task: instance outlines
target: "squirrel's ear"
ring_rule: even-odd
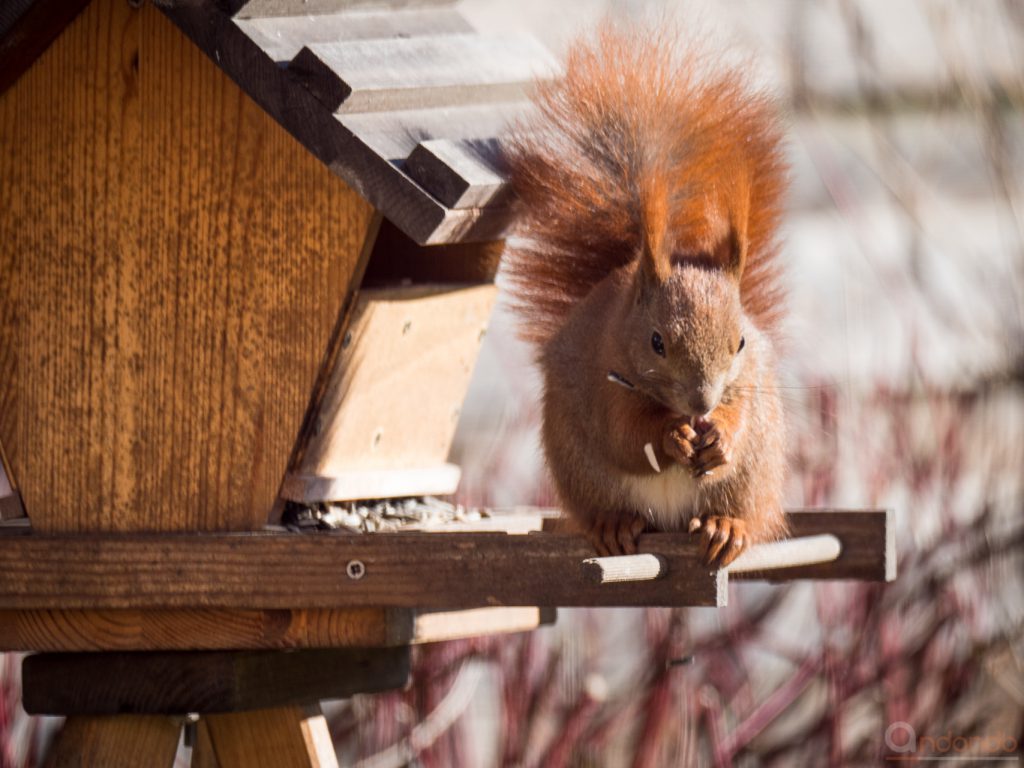
[[[641,268],[645,279],[658,283],[666,282],[671,275],[671,255],[665,252],[665,243],[668,226],[668,192],[666,180],[661,175],[654,175],[649,181],[642,197],[641,220],[642,247],[641,254]]]
[[[735,280],[739,281],[744,271],[747,253],[747,223],[749,215],[749,187],[738,196],[739,206],[730,213],[730,223],[728,235],[719,246],[719,252],[715,255],[716,259]]]

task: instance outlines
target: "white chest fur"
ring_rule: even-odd
[[[697,485],[685,469],[675,466],[664,469],[661,473],[649,475],[629,475],[623,483],[624,495],[635,508],[642,513],[648,515],[657,529],[670,530],[685,528],[693,514],[696,505]]]

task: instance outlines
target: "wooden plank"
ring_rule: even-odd
[[[472,31],[472,25],[456,10],[444,8],[409,8],[322,14],[303,13],[303,15],[240,19],[236,18],[236,25],[276,62],[287,62],[292,60],[304,46],[313,43],[334,42],[357,39],[383,39],[424,35],[464,34]]]
[[[261,106],[317,158],[348,183],[417,243],[431,244],[493,240],[501,236],[510,222],[510,211],[502,208],[449,210],[407,176],[401,168],[382,155],[338,120],[308,90],[297,83],[244,34],[230,18],[209,5],[177,4],[172,6],[160,6],[161,10]]]
[[[233,714],[215,715],[203,719],[209,732],[210,742],[217,763],[224,768],[242,767],[251,768],[338,768],[337,758],[332,745],[328,725],[318,706],[280,708]]]
[[[453,4],[456,0],[222,0],[225,7],[239,18],[294,16],[310,15],[315,16],[365,8],[379,8],[397,11],[408,8],[445,6]]]
[[[701,564],[697,543],[686,534],[650,534],[640,537],[640,551],[660,554],[668,562],[669,575],[662,580],[632,584],[590,585],[579,573],[579,563],[594,552],[584,537],[564,534],[408,533],[360,535],[355,534],[229,534],[15,535],[0,545],[0,609],[102,609],[219,608],[270,609],[358,607],[468,608],[494,606],[655,605],[724,605],[727,574],[710,571]],[[350,562],[360,561],[362,578],[350,578],[345,571]]]
[[[57,737],[44,764],[48,768],[137,768],[141,766],[156,768],[171,768],[174,762],[181,733],[181,719],[161,716],[127,716],[85,716],[68,718]]]
[[[488,36],[469,34],[384,40],[348,41],[337,43],[313,43],[304,47],[287,68],[331,111],[348,113],[501,102],[523,98],[537,77],[551,77],[559,68],[551,54],[534,37],[519,35]]]
[[[320,402],[312,432],[292,472],[307,479],[299,490],[308,498],[309,478],[352,478],[354,473],[437,467],[445,462],[496,292],[492,285],[468,287],[430,286],[368,290],[361,292],[342,345],[342,350]],[[323,488],[331,491],[332,500],[344,499],[344,486],[325,482]],[[418,495],[427,491],[405,488],[398,495]],[[358,499],[369,490],[351,486]],[[295,484],[286,485],[289,494],[297,493]]]
[[[38,531],[248,529],[263,525],[277,496],[320,364],[342,308],[372,210],[198,51],[149,3],[136,10],[121,0],[95,0],[15,85],[0,97],[0,146],[19,149],[0,154],[0,352],[0,438]]]
[[[43,653],[26,656],[22,664],[23,706],[30,714],[68,715],[222,713],[306,704],[324,699],[346,698],[358,693],[372,693],[405,686],[409,673],[409,647],[376,649],[328,649],[285,651],[149,652],[123,653]]]
[[[186,650],[240,650],[399,646],[415,642],[414,611],[400,608],[350,608],[335,610],[225,610],[221,609],[165,610],[0,610],[0,651],[163,651]]]
[[[462,472],[457,465],[445,463],[431,467],[400,467],[389,469],[332,470],[330,476],[313,476],[289,473],[280,489],[282,498],[303,503],[371,499],[396,498],[428,495],[441,496],[455,494]]]
[[[446,641],[479,636],[529,631],[541,626],[555,623],[557,617],[555,608],[522,607],[482,608],[460,611],[421,612],[415,618],[415,643],[424,643]]]
[[[456,141],[441,139],[422,142],[415,148],[406,161],[405,168],[410,177],[422,186],[435,197],[450,208],[469,208],[509,204],[511,189],[499,168],[499,149],[497,139],[473,141]]]
[[[272,611],[216,610],[14,610],[0,611],[0,652],[17,651],[58,652],[177,651],[395,647],[491,634],[523,631],[555,622],[554,609],[525,607],[418,613],[405,608],[355,608],[335,610],[280,610]]]

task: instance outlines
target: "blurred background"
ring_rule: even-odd
[[[558,51],[608,13],[672,23],[747,59],[757,81],[776,94],[788,119],[792,185],[784,233],[790,321],[784,367],[791,449],[789,507],[893,507],[898,518],[899,578],[889,586],[853,583],[731,586],[727,609],[561,610],[557,624],[529,634],[418,647],[409,689],[332,704],[327,709],[342,765],[385,766],[878,766],[908,733],[970,741],[958,764],[1003,765],[1020,756],[1024,736],[1024,89],[1024,2],[1011,0],[731,0],[727,2],[610,0],[463,0],[462,9],[482,31],[527,30]],[[514,322],[499,306],[465,407],[453,459],[465,469],[459,501],[468,505],[554,504],[539,445],[538,382],[529,351],[514,338]],[[0,657],[0,768],[31,766],[56,723],[27,717],[20,709],[16,657]]]

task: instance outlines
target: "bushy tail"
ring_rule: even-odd
[[[774,243],[785,173],[780,146],[781,133],[768,99],[750,89],[737,69],[716,70],[706,53],[682,49],[671,33],[605,24],[593,39],[579,41],[569,51],[564,78],[537,86],[535,114],[514,128],[503,147],[520,208],[518,235],[510,241],[504,272],[521,318],[524,337],[542,344],[558,330],[571,307],[612,271],[647,253],[658,273],[668,269],[676,248],[688,249],[701,238],[703,202],[710,195],[750,195],[741,209],[747,214],[741,295],[749,317],[769,334],[778,326],[780,303],[777,284]]]

